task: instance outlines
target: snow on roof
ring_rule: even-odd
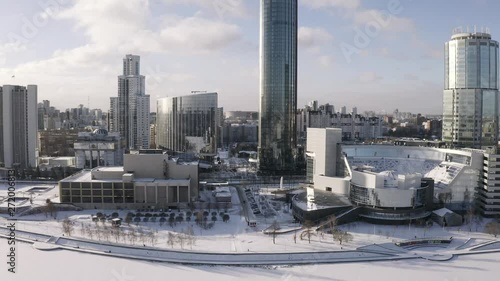
[[[432,212],[438,216],[442,217],[449,213],[453,213],[452,211],[446,208],[442,208],[434,211]]]

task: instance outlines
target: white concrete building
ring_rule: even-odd
[[[37,138],[38,122],[37,93],[37,85],[28,85],[27,87],[14,85],[4,85],[0,90],[0,115],[2,127],[0,130],[0,162],[6,167],[12,167],[16,166],[23,167],[36,167],[38,154]]]
[[[198,163],[181,164],[169,158],[167,154],[142,154],[124,154],[124,165],[119,167],[98,167],[91,170],[85,170],[60,181],[59,185],[61,202],[74,204],[83,208],[113,209],[118,208],[164,208],[187,207],[188,204],[198,198]]]
[[[379,145],[340,145],[341,133],[339,129],[309,129],[308,131],[307,152],[307,178],[314,188],[341,196],[348,196],[353,204],[375,205],[381,208],[394,207],[413,207],[409,202],[425,202],[431,184],[425,179],[431,179],[435,182],[432,186],[434,202],[454,211],[463,211],[475,206],[485,216],[500,215],[500,155],[496,154],[496,147],[481,149],[449,149],[430,147]]]

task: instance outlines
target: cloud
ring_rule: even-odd
[[[317,49],[326,44],[331,42],[333,40],[333,36],[326,30],[322,28],[300,27],[298,31],[298,42],[300,47],[307,49]]]
[[[406,80],[410,80],[414,81],[419,80],[419,77],[416,75],[411,73],[408,73],[404,74],[404,79]]]
[[[225,19],[226,17],[245,18],[250,14],[249,10],[246,5],[244,0],[163,0],[163,3],[170,6],[182,5],[195,6],[199,7],[210,14],[214,14],[221,19]]]
[[[364,72],[358,77],[358,81],[362,83],[370,83],[377,82],[383,80],[383,77],[378,75],[377,73],[370,71],[368,72]]]
[[[330,8],[354,9],[360,7],[361,1],[359,0],[301,0],[301,4],[305,6],[309,7],[313,9]]]
[[[26,50],[27,46],[18,42],[19,43],[12,42],[8,42],[10,43],[5,43],[0,45],[0,66],[6,64],[7,60],[8,57],[14,53],[18,53]]]
[[[406,32],[414,32],[416,29],[415,24],[413,20],[409,18],[400,17],[387,11],[377,10],[359,10],[354,13],[352,19],[356,25],[366,27],[370,25],[378,26],[381,30],[389,32],[399,33]]]
[[[405,54],[403,54],[399,52],[394,52],[394,49],[385,47],[378,49],[376,53],[375,54],[385,58],[397,60],[407,60],[410,58]]]
[[[219,50],[242,38],[241,31],[237,25],[225,23],[219,20],[211,20],[196,15],[183,18],[172,15],[163,15],[163,25],[157,30],[151,29],[149,1],[145,0],[130,0],[126,1],[116,0],[99,1],[95,0],[77,1],[72,8],[61,12],[58,16],[59,19],[66,19],[74,21],[77,28],[83,30],[93,44],[100,45],[124,53],[141,51],[142,53],[149,52],[167,52],[171,51],[187,53],[205,53]]]
[[[93,0],[77,0],[60,9],[53,17],[54,20],[68,26],[84,36],[84,44],[71,48],[54,50],[50,57],[19,64],[12,68],[2,68],[2,53],[15,51],[20,46],[6,45],[0,46],[0,78],[10,78],[15,72],[17,84],[38,84],[40,93],[47,99],[53,99],[56,107],[58,102],[56,97],[67,96],[71,92],[70,104],[77,104],[91,95],[93,101],[101,105],[108,105],[110,96],[116,96],[116,76],[120,74],[121,60],[125,54],[132,53],[137,54],[146,59],[150,55],[159,57],[165,55],[173,56],[214,55],[240,41],[243,34],[237,25],[224,22],[220,19],[209,19],[200,14],[184,17],[169,14],[152,17],[148,0],[109,0],[105,1]],[[177,69],[170,65],[160,71],[156,65],[152,64],[152,70],[148,71],[148,64],[142,66],[143,74],[147,76],[148,93],[163,93],[166,88],[184,85],[195,77],[188,69]],[[67,106],[64,102],[58,105]],[[155,101],[151,103],[154,108]]]
[[[333,62],[333,58],[331,56],[327,55],[323,55],[318,58],[318,60],[321,66],[325,67],[329,67],[331,66]]]

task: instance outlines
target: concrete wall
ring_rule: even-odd
[[[121,180],[124,173],[125,173],[123,170],[121,171],[98,170],[96,169],[91,171],[92,177],[92,179],[97,180],[112,180],[110,179],[117,180]]]
[[[368,172],[352,171],[352,183],[358,186],[360,186],[370,188],[383,188],[384,186],[384,176],[373,173]]]
[[[319,128],[307,128],[307,152],[314,153],[314,174],[329,176],[336,176],[337,150],[337,146],[341,143],[342,137],[342,130],[335,128],[317,129]]]
[[[398,175],[398,188],[402,189],[417,188],[421,186],[422,176],[423,175],[417,174],[409,174],[407,175]]]
[[[378,207],[393,207],[400,208],[411,207],[413,206],[412,199],[413,199],[415,190],[411,189],[407,190],[404,190],[396,188],[378,188],[374,190],[376,195],[380,203]]]
[[[326,176],[314,175],[314,188],[320,190],[327,191],[327,188],[331,188],[331,192],[341,195],[348,196],[349,194],[350,183],[349,178],[327,177]]]
[[[199,186],[198,169],[198,165],[178,165],[173,161],[168,162],[168,175],[170,179],[184,179],[191,178],[191,184],[190,188],[191,196],[197,198],[198,196]]]
[[[133,172],[136,178],[165,178],[164,173],[164,161],[168,161],[168,154],[124,154],[124,172]]]

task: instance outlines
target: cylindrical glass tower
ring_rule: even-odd
[[[443,140],[451,147],[467,147],[480,148],[484,146],[492,146],[497,144],[498,136],[498,42],[492,39],[489,33],[457,33],[453,35],[450,41],[445,44],[445,88],[443,96]]]
[[[259,129],[259,166],[260,170],[279,171],[289,171],[295,169],[296,145],[296,120],[297,96],[297,53],[298,9],[297,0],[261,0],[260,31],[260,94]]]

